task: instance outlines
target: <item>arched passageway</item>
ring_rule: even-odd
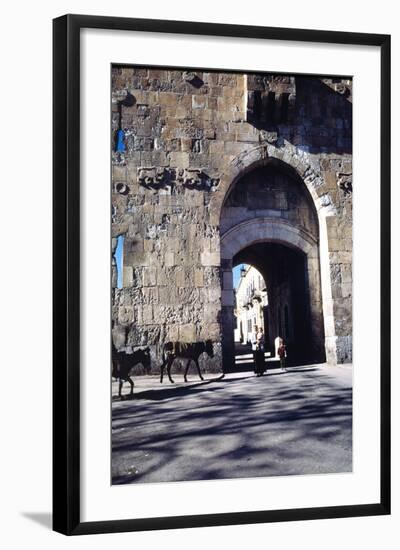
[[[289,361],[295,364],[304,364],[311,361],[320,361],[322,357],[320,346],[313,339],[310,310],[310,292],[307,271],[307,256],[299,250],[274,242],[262,242],[245,247],[233,257],[233,267],[240,264],[248,264],[256,268],[264,279],[268,298],[267,303],[263,308],[263,317],[266,349],[273,354],[275,350],[275,339],[279,336],[283,338],[287,346]],[[259,296],[251,296],[250,299],[257,300]],[[236,308],[240,306],[237,302]]]
[[[268,306],[265,312],[265,323],[267,346],[274,354],[274,339],[279,336],[285,339],[292,364],[302,364],[325,361],[325,341],[321,291],[319,248],[319,226],[315,207],[303,182],[275,162],[247,173],[235,183],[228,194],[221,212],[221,264],[223,273],[222,280],[222,346],[224,371],[229,371],[234,363],[234,341],[233,336],[235,321],[234,315],[235,301],[231,268],[242,263],[254,266],[265,280],[268,294]]]

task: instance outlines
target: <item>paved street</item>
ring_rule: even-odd
[[[136,377],[134,399],[117,400],[117,383],[113,383],[112,470],[113,484],[267,476],[298,474],[315,474],[352,471],[352,366],[330,367],[317,365],[291,368],[286,373],[276,369],[259,378],[248,372],[230,374],[218,379],[215,375],[206,375],[206,380],[202,383],[192,373],[187,384],[183,382],[182,375],[174,375],[175,384],[159,384],[158,377],[150,376]],[[124,391],[128,393],[128,384],[124,384]]]

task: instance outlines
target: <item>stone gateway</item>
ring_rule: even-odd
[[[264,74],[245,74],[114,66],[112,72],[112,340],[118,352],[130,354],[141,348],[150,348],[152,373],[159,373],[165,344],[170,342],[190,343],[212,341],[213,353],[200,355],[199,362],[202,371],[221,372],[230,368],[234,359],[235,299],[232,268],[242,263],[253,265],[263,275],[268,293],[268,340],[272,349],[285,321],[297,363],[324,362],[334,365],[352,361],[352,81],[347,78],[326,78]]]

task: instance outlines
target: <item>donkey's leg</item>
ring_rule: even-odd
[[[174,361],[174,357],[172,357],[168,359],[167,368],[167,372],[169,379],[171,383],[174,383],[174,381],[171,376],[171,371],[172,365]]]
[[[123,380],[121,379],[119,379],[119,391],[118,395],[121,399],[122,398],[121,393],[123,384]]]
[[[165,359],[160,368],[160,383],[164,382],[163,381],[164,371],[166,363],[166,361]]]
[[[203,381],[204,379],[201,373],[198,361],[198,359],[194,359],[195,364],[198,372],[198,374],[201,380]]]
[[[190,363],[192,359],[190,358],[189,358],[186,365],[184,376],[184,381],[187,382],[187,374],[189,369]]]
[[[130,394],[131,395],[133,395],[134,387],[134,383],[130,376],[128,376],[127,380],[129,383],[131,387]]]

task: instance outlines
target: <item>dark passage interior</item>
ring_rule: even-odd
[[[252,245],[240,251],[233,259],[233,266],[241,264],[250,264],[258,270],[265,280],[268,297],[268,304],[263,309],[265,341],[266,351],[270,351],[272,356],[275,355],[275,340],[278,336],[283,338],[287,347],[288,364],[299,365],[323,360],[319,350],[314,348],[311,327],[310,304],[310,296],[306,265],[306,256],[300,251],[281,244],[264,242]]]

